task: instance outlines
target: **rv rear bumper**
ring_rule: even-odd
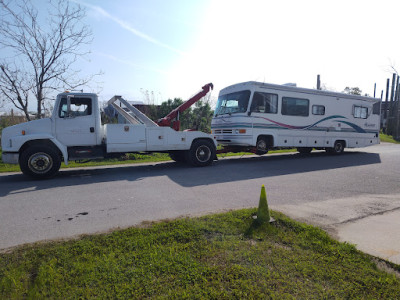
[[[3,152],[2,155],[2,160],[4,163],[13,164],[18,164],[19,160],[19,153],[11,152]]]

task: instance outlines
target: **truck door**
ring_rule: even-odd
[[[56,125],[56,132],[55,132],[57,139],[67,146],[81,146],[96,145],[96,137],[97,133],[96,126],[96,119],[93,100],[90,96],[83,96],[77,97],[69,96],[61,99],[57,115],[55,119]]]

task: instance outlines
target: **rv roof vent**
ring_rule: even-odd
[[[282,85],[292,87],[297,87],[297,84],[295,83],[286,83]]]

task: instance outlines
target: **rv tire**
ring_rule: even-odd
[[[258,138],[256,146],[256,154],[259,155],[267,154],[268,152],[268,147],[266,139],[262,137]]]
[[[343,141],[335,141],[334,146],[333,148],[327,148],[327,152],[331,154],[338,155],[342,154],[344,151],[345,146],[345,142]]]

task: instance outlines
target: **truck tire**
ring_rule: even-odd
[[[185,151],[170,151],[169,154],[170,158],[176,162],[185,162],[186,160]]]
[[[188,163],[194,166],[198,167],[202,167],[210,165],[213,161],[216,154],[216,149],[214,144],[210,141],[201,139],[202,140],[195,140],[192,144],[191,148],[186,153],[186,159]]]
[[[44,145],[35,145],[29,147],[21,153],[19,160],[19,164],[22,172],[26,175],[38,179],[43,179],[52,177],[59,171],[61,164],[61,158],[57,150],[52,147]]]

